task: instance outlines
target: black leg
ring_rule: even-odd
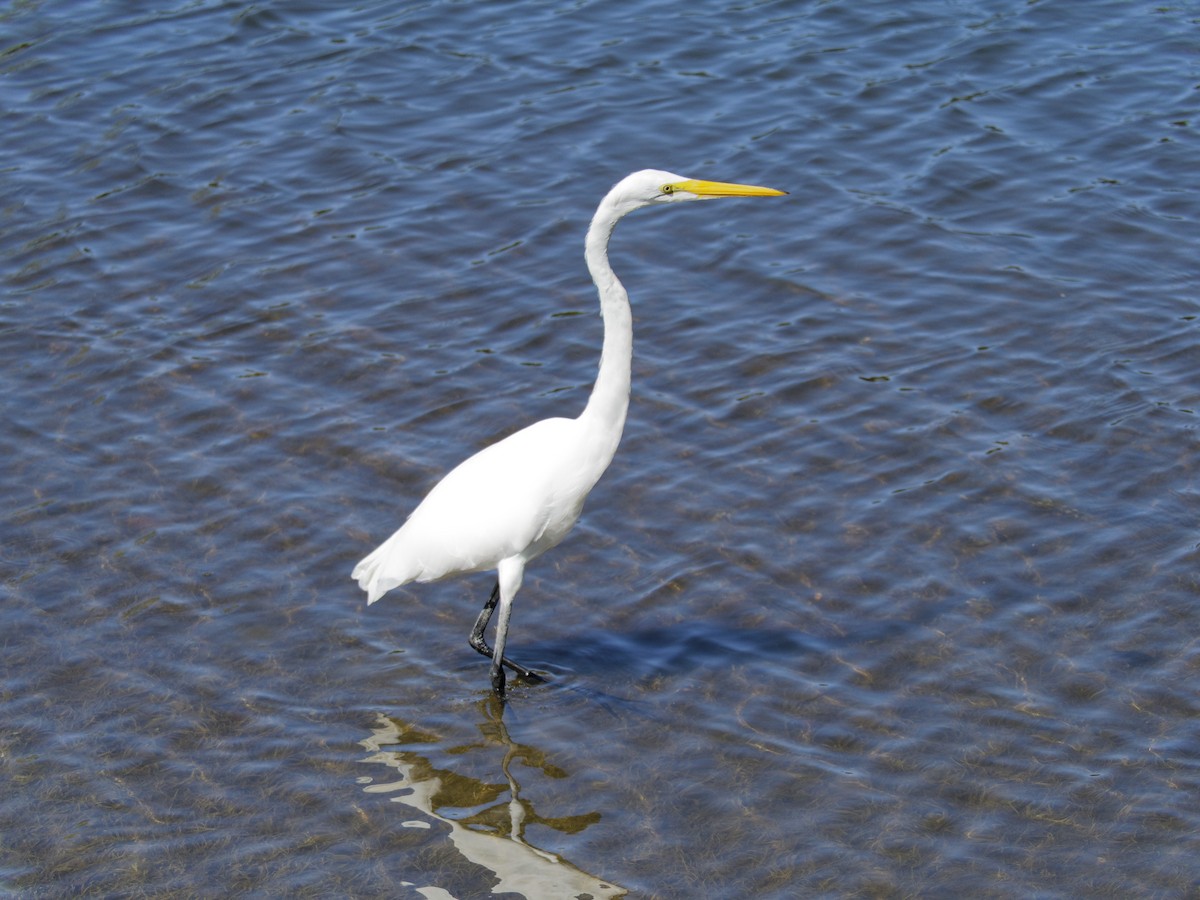
[[[493,658],[493,651],[486,641],[484,633],[499,600],[499,583],[498,580],[488,600],[484,605],[469,636],[469,643],[477,652],[489,658]],[[501,662],[526,680],[535,683],[541,683],[544,679],[532,671],[503,656]],[[498,679],[493,677],[493,686],[497,694],[504,696],[504,676],[501,668]],[[499,680],[499,687],[495,684]]]

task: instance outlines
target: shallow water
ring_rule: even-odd
[[[692,8],[645,0],[632,4],[230,4],[19,4],[0,13],[0,244],[3,453],[0,885],[10,894],[471,897],[1182,896],[1200,889],[1200,750],[1197,432],[1198,61],[1195,8],[1123,2],[768,3]],[[641,213],[620,224],[611,254],[636,307],[635,389],[623,444],[571,539],[530,567],[515,611],[511,655],[549,676],[546,685],[516,685],[502,711],[465,636],[491,584],[486,576],[403,589],[369,609],[347,574],[458,458],[533,420],[580,410],[595,372],[601,330],[582,258],[582,232],[608,184],[641,166],[789,189],[791,196]]]

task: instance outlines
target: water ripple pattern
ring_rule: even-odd
[[[237,0],[8,4],[0,13],[0,458],[0,635],[0,889],[14,896],[549,897],[1176,897],[1200,892],[1200,486],[1197,482],[1200,59],[1194,6],[1121,0],[671,3],[247,3]],[[611,252],[635,308],[634,392],[624,441],[571,539],[530,567],[513,616],[512,655],[549,676],[497,708],[466,633],[491,585],[486,577],[411,587],[368,609],[348,572],[458,459],[536,419],[581,410],[599,359],[600,324],[581,254],[587,219],[609,184],[645,166],[790,190],[776,202],[704,204],[624,220]]]

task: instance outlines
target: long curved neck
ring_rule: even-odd
[[[607,248],[613,230],[621,214],[608,203],[603,202],[593,218],[586,239],[585,257],[588,268],[599,294],[604,333],[599,372],[587,404],[579,419],[588,429],[593,448],[602,459],[598,459],[601,471],[612,458],[620,439],[628,407],[631,384],[632,334],[632,318],[628,295],[613,271],[608,260]]]

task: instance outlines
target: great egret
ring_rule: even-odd
[[[449,472],[429,493],[394,534],[357,565],[351,575],[368,594],[368,606],[390,590],[413,581],[430,582],[447,576],[497,569],[498,579],[469,636],[470,646],[491,659],[491,683],[497,695],[504,697],[505,665],[526,679],[540,681],[536,674],[504,656],[512,606],[528,562],[559,543],[579,519],[586,497],[614,457],[626,416],[631,384],[632,319],[628,295],[608,262],[607,248],[615,225],[626,214],[645,206],[726,197],[778,196],[787,192],[762,187],[689,179],[661,170],[644,170],[629,175],[614,186],[598,206],[586,236],[585,261],[599,294],[604,333],[598,376],[583,412],[576,419],[554,418],[539,421],[478,452]],[[483,635],[498,603],[499,609],[494,652]]]

